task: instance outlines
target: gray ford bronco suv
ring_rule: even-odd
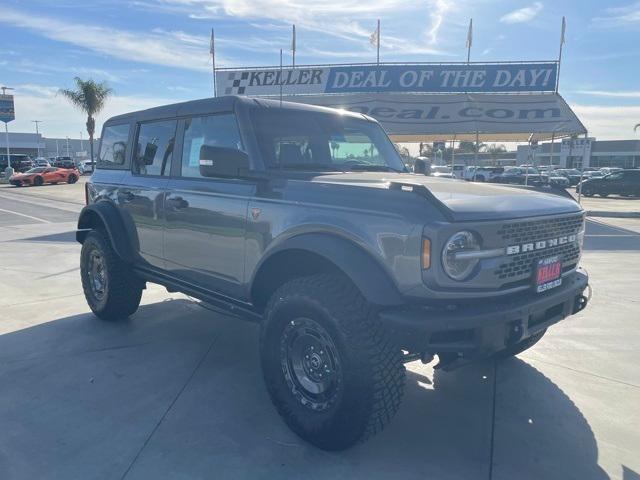
[[[159,107],[110,118],[104,125],[95,173],[86,184],[86,206],[79,216],[77,238],[81,245],[81,278],[87,302],[94,313],[104,320],[119,320],[136,312],[146,282],[154,282],[260,324],[260,351],[264,380],[277,410],[294,433],[322,449],[341,450],[380,431],[398,409],[403,392],[405,362],[420,359],[426,363],[438,355],[438,368],[452,369],[485,357],[516,355],[539,341],[548,327],[586,307],[587,274],[579,267],[584,229],[584,212],[572,199],[533,188],[474,183],[410,174],[380,124],[366,115],[291,103],[235,97],[222,97]]]

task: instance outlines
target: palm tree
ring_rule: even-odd
[[[86,128],[90,139],[90,152],[91,162],[94,158],[93,143],[95,128],[95,116],[104,108],[106,100],[112,93],[112,89],[107,86],[106,82],[102,82],[98,83],[91,79],[85,81],[75,76],[76,90],[64,89],[60,89],[59,93],[68,99],[74,105],[87,114]]]

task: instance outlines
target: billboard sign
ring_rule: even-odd
[[[584,127],[563,99],[558,94],[534,93],[526,95],[492,94],[408,94],[387,93],[381,94],[315,95],[285,97],[284,100],[343,109],[369,115],[378,120],[390,135],[418,135],[438,141],[458,135],[479,133],[485,138],[496,138],[501,140],[526,141],[533,133],[535,138],[550,138],[552,134],[557,138],[573,133],[585,133]]]
[[[0,94],[0,121],[7,123],[15,119],[14,100],[13,95],[6,95]]]
[[[222,95],[279,95],[281,90],[283,94],[362,93],[480,93],[555,92],[557,77],[557,62],[533,62],[529,63],[457,64],[404,64],[312,66],[279,69],[274,67],[259,69],[221,70],[216,72],[217,94]]]

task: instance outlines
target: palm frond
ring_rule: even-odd
[[[105,82],[95,82],[93,79],[85,80],[75,76],[76,90],[62,89],[58,92],[65,97],[73,104],[91,117],[99,113],[104,107],[106,100],[113,92]]]

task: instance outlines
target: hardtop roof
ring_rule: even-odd
[[[247,108],[272,108],[301,111],[336,113],[376,122],[371,118],[362,114],[320,106],[268,99],[260,99],[241,96],[221,96],[223,97],[207,98],[160,106],[118,115],[110,118],[104,123],[107,125],[133,119],[140,121],[194,115],[212,114],[233,111],[239,104]]]

